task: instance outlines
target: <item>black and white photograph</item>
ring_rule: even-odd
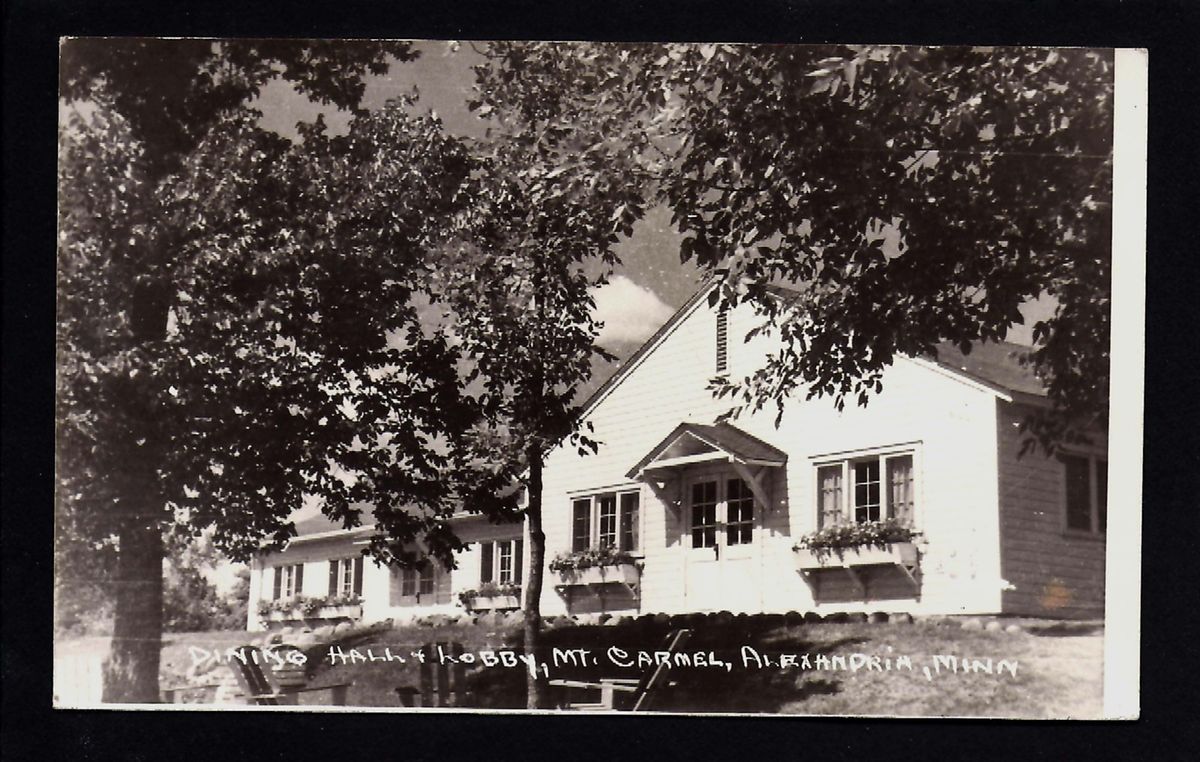
[[[53,704],[60,709],[796,715],[917,718],[1132,719],[1138,716],[1144,262],[1147,51],[1091,47],[77,36],[59,40],[55,397]]]

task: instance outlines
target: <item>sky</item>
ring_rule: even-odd
[[[597,343],[621,358],[628,356],[681,306],[698,287],[702,278],[697,267],[679,262],[679,234],[670,224],[670,212],[664,207],[655,207],[635,226],[633,235],[621,241],[615,248],[622,261],[611,283],[594,293],[598,317],[607,324]],[[415,86],[420,94],[417,111],[434,111],[448,132],[465,137],[481,137],[489,124],[466,108],[475,78],[470,68],[483,59],[467,45],[457,46],[442,42],[417,43],[421,56],[414,62],[394,64],[387,75],[369,78],[363,104],[367,109],[380,107],[390,98],[410,93]],[[263,112],[262,125],[293,138],[297,121],[312,121],[321,112],[331,132],[345,132],[348,115],[329,108],[323,108],[296,94],[288,84],[278,80],[267,86],[254,106]]]

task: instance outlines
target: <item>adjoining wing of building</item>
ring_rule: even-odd
[[[543,478],[547,559],[608,547],[607,565],[581,570],[547,571],[541,606],[544,615],[604,612],[630,614],[728,610],[733,612],[844,611],[1092,617],[1104,614],[1107,442],[1047,457],[1039,451],[1020,456],[1020,423],[1029,410],[1046,404],[1044,387],[1017,359],[1025,347],[1002,343],[978,344],[968,356],[947,345],[934,359],[900,357],[884,374],[883,389],[865,406],[837,410],[828,398],[805,399],[802,391],[789,401],[777,428],[774,408],[717,424],[730,403],[712,398],[707,382],[723,372],[737,379],[756,369],[771,346],[769,338],[741,339],[760,320],[747,305],[719,314],[702,288],[593,395],[586,408],[600,452],[583,457],[566,445],[549,453]],[[343,531],[319,516],[297,526],[299,535],[285,551],[261,558],[252,569],[250,629],[288,619],[286,599],[300,595],[343,605],[311,609],[314,617],[376,620],[462,610],[462,596],[474,610],[517,607],[527,564],[521,525],[496,526],[479,517],[455,519],[460,536],[470,543],[453,572],[388,570],[358,557],[373,528]],[[796,546],[819,529],[890,520],[918,533],[907,541],[819,552]],[[272,612],[260,616],[256,601],[275,601]]]

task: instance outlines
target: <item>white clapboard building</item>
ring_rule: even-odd
[[[803,388],[791,396],[777,425],[774,408],[718,423],[730,401],[714,399],[708,384],[714,376],[742,377],[758,368],[772,345],[765,335],[742,341],[759,320],[748,305],[721,313],[708,304],[708,287],[701,289],[593,395],[585,409],[600,451],[584,456],[566,444],[548,454],[544,477],[544,520],[549,560],[541,606],[543,613],[816,612],[848,611],[1091,617],[1103,615],[1107,468],[1106,441],[1048,456],[1036,451],[1020,457],[1020,423],[1028,411],[1046,404],[1043,386],[1017,359],[1022,347],[1001,343],[978,344],[968,355],[946,345],[935,359],[898,357],[867,406],[837,410],[829,398],[806,399]],[[369,530],[302,533],[285,552],[262,558],[252,572],[251,628],[265,625],[253,601],[360,591],[363,620],[458,609],[463,591],[477,591],[477,609],[517,605],[511,594],[528,574],[520,529],[463,518],[460,534],[472,543],[454,572],[391,572],[354,559]],[[897,541],[882,542],[866,530],[885,531],[902,529]],[[817,531],[817,543],[841,547],[814,549],[805,545]],[[851,547],[858,531],[874,543]]]

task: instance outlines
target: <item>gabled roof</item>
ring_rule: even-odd
[[[368,525],[347,529],[331,520],[323,514],[318,514],[293,522],[296,529],[296,536],[289,542],[293,543],[366,533],[374,529],[374,525]]]
[[[703,285],[647,340],[631,355],[615,369],[611,376],[582,403],[581,408],[583,417],[644,358],[681,320],[687,314],[704,298],[715,283],[715,279],[711,279]]]
[[[629,478],[637,478],[641,472],[665,455],[676,454],[663,460],[663,465],[675,465],[686,459],[697,457],[697,454],[687,454],[697,449],[707,457],[711,454],[722,456],[728,461],[764,465],[783,465],[788,458],[785,452],[727,423],[709,424],[681,423],[652,449],[625,475]],[[687,448],[688,440],[701,447]]]
[[[964,355],[952,342],[941,342],[936,347],[937,357],[923,358],[952,373],[1002,392],[1012,393],[1027,398],[1044,398],[1046,394],[1045,386],[1029,366],[1021,366],[1018,357],[1031,351],[1030,347],[1009,342],[990,342],[973,344],[971,354]],[[584,417],[650,353],[664,337],[672,331],[699,303],[717,283],[715,276],[701,286],[691,297],[598,388],[586,399],[581,408]],[[793,288],[775,284],[766,286],[767,292],[777,297],[786,299],[799,293]]]
[[[1020,365],[1019,358],[1030,353],[1033,347],[1007,342],[987,342],[972,345],[970,354],[965,354],[952,342],[942,342],[937,345],[937,357],[931,359],[944,368],[1010,392],[1041,397],[1046,396],[1046,387],[1029,365]]]

